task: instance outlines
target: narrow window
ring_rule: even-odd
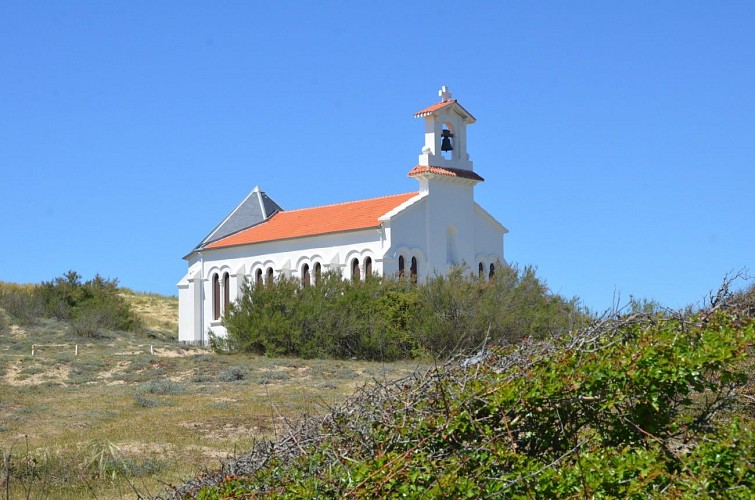
[[[263,273],[261,268],[256,270],[255,275],[255,285],[260,287],[263,283]]]
[[[450,225],[447,229],[447,261],[450,263],[458,263],[457,233],[456,227]]]
[[[495,267],[493,263],[490,264],[489,273],[489,279],[492,280],[494,279],[495,273]]]
[[[274,272],[272,267],[268,267],[266,273],[266,283],[269,284],[273,284]]]
[[[214,320],[218,320],[220,317],[220,282],[219,277],[217,273],[214,273],[212,279],[212,296],[213,318]]]
[[[405,261],[403,256],[399,256],[398,263],[398,272],[399,278],[404,278],[405,274]]]
[[[352,260],[351,269],[352,280],[355,281],[359,281],[361,272],[358,259],[356,259],[356,258]]]
[[[222,314],[226,314],[224,313],[227,312],[230,301],[230,282],[229,273],[223,273],[223,286],[222,284],[223,292],[223,299]]]
[[[480,281],[483,281],[484,279],[484,266],[482,262],[480,262],[478,268],[478,277]]]
[[[372,275],[372,261],[370,257],[366,257],[364,262],[365,272],[365,279],[369,279]]]
[[[411,279],[412,282],[415,283],[417,282],[418,272],[418,263],[416,257],[412,257],[410,269]]]
[[[304,264],[302,268],[301,277],[303,286],[306,287],[310,285],[310,275],[309,266],[308,264]]]
[[[315,284],[316,286],[320,284],[321,275],[322,273],[321,269],[321,265],[318,261],[314,266],[315,280]]]

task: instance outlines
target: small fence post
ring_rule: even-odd
[[[154,349],[153,345],[150,345],[150,351],[151,355],[154,355]]]
[[[32,344],[31,352],[31,356],[34,356],[35,355],[35,351],[36,345],[34,344]]]
[[[79,350],[79,349],[78,345],[75,345],[75,356],[78,356]]]

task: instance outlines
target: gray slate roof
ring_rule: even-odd
[[[200,249],[208,244],[225,237],[258,224],[264,221],[275,213],[283,210],[278,204],[256,186],[248,196],[229,214],[196,246],[194,250]]]

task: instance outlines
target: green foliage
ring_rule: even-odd
[[[639,312],[594,323],[576,333],[545,341],[528,340],[515,347],[494,347],[477,363],[449,364],[416,379],[366,392],[341,406],[317,424],[305,423],[290,439],[248,455],[243,466],[226,469],[227,476],[198,492],[198,498],[306,498],[329,497],[370,498],[506,498],[594,498],[701,497],[750,498],[755,488],[755,422],[751,413],[732,413],[751,378],[752,347],[755,340],[755,319],[741,303],[716,301],[711,308],[692,314],[644,314]],[[463,303],[464,295],[447,294],[449,304]]]
[[[8,313],[12,321],[22,324],[34,324],[39,317],[43,315],[43,309],[36,297],[34,291],[34,287],[0,282],[0,307]]]
[[[32,451],[27,448],[24,452],[13,446],[9,449],[0,450],[4,460],[0,463],[8,466],[10,498],[79,498],[93,495],[92,486],[100,486],[105,482],[118,487],[122,491],[131,491],[131,479],[158,473],[166,468],[166,462],[148,458],[134,458],[126,456],[115,444],[106,439],[96,439],[88,442],[86,446],[73,448],[49,447]]]
[[[224,382],[234,382],[244,380],[248,375],[248,370],[243,367],[237,366],[232,366],[222,371],[218,374],[217,379]]]
[[[34,291],[37,303],[41,305],[46,315],[62,320],[70,321],[75,332],[81,336],[92,337],[100,336],[105,330],[136,331],[142,328],[141,322],[126,300],[119,294],[118,279],[107,279],[97,275],[92,279],[82,283],[80,275],[74,271],[70,271],[48,282],[41,283]]]
[[[536,277],[534,268],[526,267],[521,271],[514,267],[500,266],[494,279],[488,282],[481,281],[472,276],[464,276],[464,268],[457,268],[447,275],[433,278],[424,286],[418,288],[419,301],[423,306],[423,321],[417,328],[424,348],[440,356],[444,356],[477,348],[487,339],[497,343],[515,343],[524,338],[546,338],[577,328],[585,317],[580,311],[576,300],[568,301],[557,295],[550,294],[545,284]]]
[[[159,379],[155,380],[152,380],[137,387],[137,393],[145,394],[168,395],[173,395],[184,394],[186,390],[183,384],[172,381],[168,379]]]
[[[536,276],[533,268],[528,267],[521,271],[501,265],[496,279],[487,282],[465,274],[462,268],[455,269],[447,276],[437,276],[420,286],[405,280],[373,276],[363,281],[345,281],[339,273],[325,273],[316,286],[301,287],[298,281],[283,277],[260,286],[247,285],[237,303],[231,306],[224,319],[228,334],[227,340],[213,338],[213,348],[277,356],[352,358],[375,360],[391,360],[412,357],[421,353],[444,356],[477,348],[487,339],[499,343],[515,342],[525,337],[544,338],[572,328],[584,317],[575,301],[569,302],[558,296],[550,294],[547,288]]]
[[[0,335],[5,335],[9,330],[9,324],[4,314],[0,310]]]

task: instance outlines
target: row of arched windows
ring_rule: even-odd
[[[486,267],[481,261],[478,266],[478,275],[480,280],[483,281],[485,278]],[[495,274],[495,265],[491,262],[488,269],[488,279],[493,281]]]
[[[255,285],[259,286],[263,284],[263,270],[260,268],[256,270],[254,279]],[[274,278],[274,271],[272,267],[268,267],[265,272],[265,276],[264,283],[272,283]]]
[[[228,308],[230,301],[230,277],[228,272],[212,274],[212,312],[213,320],[219,320]],[[350,265],[351,277],[352,281],[359,281],[362,276],[362,268],[364,268],[364,275],[367,279],[373,275],[373,260],[369,256],[364,258],[362,262],[357,258],[352,259]],[[322,264],[316,261],[312,266],[304,264],[301,269],[301,281],[303,286],[309,286],[312,282],[312,278],[314,274],[314,284],[318,285],[322,275]],[[272,266],[265,269],[259,267],[254,273],[254,280],[255,286],[260,286],[266,283],[274,283],[274,270]],[[413,256],[410,261],[409,274],[411,281],[416,282],[418,274],[418,263],[417,258]],[[398,274],[400,278],[406,277],[406,261],[403,255],[398,258]],[[489,268],[491,278],[494,272],[492,263]],[[482,278],[483,266],[480,262],[480,275]]]
[[[417,258],[413,256],[411,259],[409,269],[410,277],[413,282],[416,282],[418,274],[418,263]],[[398,274],[399,278],[404,278],[406,275],[405,265],[406,265],[404,256],[400,255],[398,261]]]
[[[312,271],[309,264],[303,264],[301,271],[301,279],[303,287],[309,286],[312,282]],[[313,274],[314,272],[314,284],[317,286],[320,282],[321,277],[322,273],[322,265],[317,261],[314,265]]]
[[[351,275],[352,281],[359,281],[361,278],[361,269],[358,257],[351,260]],[[371,257],[365,257],[363,262],[365,279],[367,279],[372,276],[373,272],[372,265],[372,261]]]

